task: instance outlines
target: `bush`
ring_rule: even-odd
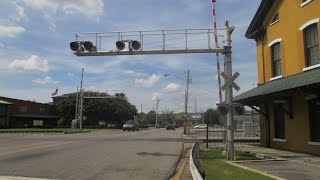
[[[62,127],[66,126],[66,119],[63,117],[59,119],[58,122],[58,127]]]

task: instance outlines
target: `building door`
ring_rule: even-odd
[[[313,99],[309,101],[309,112],[310,130],[310,141],[313,142],[320,142],[320,98],[316,98],[318,99]]]

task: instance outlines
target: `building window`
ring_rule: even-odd
[[[313,99],[309,101],[309,112],[310,130],[310,141],[313,142],[320,142],[320,98],[316,98],[318,99]]]
[[[276,43],[271,46],[272,60],[272,75],[273,77],[280,76],[281,74],[281,65],[280,48],[280,43],[278,43],[280,42]]]
[[[272,22],[270,25],[271,26],[279,21],[279,13],[278,13],[273,17]]]
[[[27,112],[27,106],[20,106],[20,112]]]
[[[306,65],[307,67],[315,65],[320,63],[319,48],[318,37],[317,24],[312,24],[304,29],[305,53],[306,61]]]
[[[303,7],[311,2],[313,0],[302,0],[302,2],[300,6]]]
[[[0,104],[0,115],[5,115],[6,111],[6,106],[2,104]]]
[[[274,104],[274,116],[275,138],[281,139],[285,139],[285,122],[284,111],[282,107],[282,104]]]
[[[45,108],[41,107],[40,106],[40,111],[39,109],[40,113],[44,113],[45,112]]]

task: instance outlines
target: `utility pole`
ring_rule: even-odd
[[[157,105],[156,110],[156,122],[155,126],[157,129],[158,125],[158,107],[160,99],[159,99],[157,95],[156,102],[157,100],[156,105]]]
[[[83,114],[83,101],[84,93],[82,87],[83,82],[83,78],[84,68],[82,68],[81,85],[80,83],[80,130],[82,130],[82,126]]]
[[[197,102],[195,97],[195,111],[196,123],[198,123],[198,119],[197,110]]]
[[[142,103],[141,105],[141,109],[140,113],[142,113]]]
[[[185,115],[184,130],[184,134],[188,133],[187,132],[186,130],[187,128],[187,119],[188,103],[188,92],[190,79],[189,78],[189,71],[188,69],[187,74],[186,86],[185,97]]]
[[[227,77],[226,90],[225,89],[226,97],[226,104],[228,105],[229,109],[227,116],[227,157],[230,161],[235,159],[234,146],[234,130],[233,109],[233,87],[231,81],[232,83],[232,59],[231,55],[232,53],[231,48],[232,50],[231,41],[231,35],[235,28],[234,26],[230,27],[229,26],[228,21],[226,21],[225,24],[225,28],[224,44],[225,64],[225,73]]]
[[[79,86],[77,86],[76,100],[76,104],[75,115],[75,119],[77,119],[79,114],[78,113],[78,103],[79,105],[78,101],[78,98],[79,94],[78,96]]]

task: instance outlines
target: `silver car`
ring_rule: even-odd
[[[139,124],[132,120],[128,120],[123,126],[123,131],[127,130],[130,131],[130,130],[135,131],[139,131]]]

